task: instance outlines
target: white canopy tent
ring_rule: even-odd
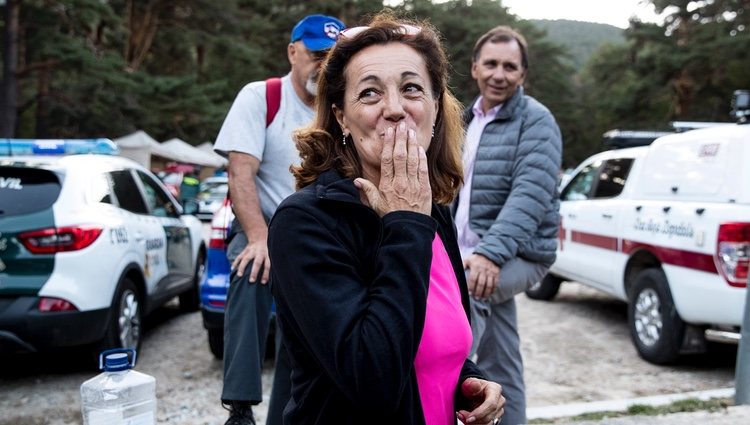
[[[158,142],[141,129],[133,133],[113,140],[120,150],[120,155],[134,160],[149,169],[162,168],[164,162],[172,161],[187,164],[200,165],[206,167],[218,168],[226,164],[226,160],[214,153],[210,154],[203,150],[198,149],[179,139],[174,138],[162,143]],[[162,165],[153,164],[152,157],[159,157],[162,161],[154,161]]]
[[[151,169],[151,157],[155,155],[170,161],[183,162],[183,157],[163,146],[145,132],[146,131],[139,130],[133,133],[113,140],[120,150],[120,155],[134,160],[147,168]]]
[[[197,148],[178,138],[173,138],[162,143],[161,146],[175,152],[176,153],[184,158],[182,162],[216,168],[218,168],[224,165],[226,161],[219,157],[218,159],[204,151]]]
[[[228,161],[226,158],[218,154],[214,150],[212,142],[205,142],[201,144],[196,146],[196,149],[200,150],[204,152],[211,157],[221,161],[222,165],[227,165]]]

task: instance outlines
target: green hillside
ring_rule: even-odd
[[[571,56],[571,64],[579,70],[599,47],[605,44],[619,44],[624,42],[623,29],[611,25],[605,24],[566,20],[530,20],[534,25],[546,31],[550,40],[566,48]]]

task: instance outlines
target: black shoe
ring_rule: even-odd
[[[229,402],[229,417],[224,425],[256,425],[251,405],[247,402]]]

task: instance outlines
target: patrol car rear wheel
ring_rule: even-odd
[[[672,362],[679,356],[680,343],[684,334],[685,325],[676,311],[666,277],[661,269],[647,269],[637,274],[630,296],[628,307],[628,318],[632,339],[641,357],[652,363],[659,364],[664,364]]]
[[[542,280],[534,284],[529,288],[525,292],[527,296],[532,299],[548,301],[555,297],[559,290],[562,280],[562,279],[551,274],[546,274]]]
[[[179,295],[179,306],[181,311],[186,312],[190,312],[197,311],[200,306],[200,284],[204,277],[206,272],[206,264],[203,252],[199,252],[196,262],[195,272],[191,288],[187,291]]]
[[[142,327],[142,310],[140,294],[136,286],[131,280],[124,278],[119,285],[114,297],[111,309],[111,317],[106,336],[104,341],[105,349],[114,348],[135,348],[137,352],[140,348]]]

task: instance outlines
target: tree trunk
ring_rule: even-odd
[[[0,95],[0,137],[5,138],[14,138],[15,132],[17,113],[17,87],[16,74],[18,63],[19,19],[21,0],[7,0],[5,10],[5,30],[3,48],[3,66],[2,87]]]
[[[51,65],[40,68],[38,72],[37,83],[38,88],[37,90],[38,94],[36,110],[36,127],[35,132],[37,138],[50,138],[51,136],[49,130],[49,91],[52,69]]]
[[[684,68],[674,80],[673,79],[672,85],[675,97],[673,106],[675,119],[685,119],[689,114],[693,100],[693,97],[695,89],[695,81]]]
[[[151,0],[144,5],[137,6],[134,1],[130,0],[127,4],[126,8],[128,16],[128,25],[129,33],[127,42],[125,46],[124,57],[127,64],[127,71],[132,72],[137,71],[142,64],[150,50],[159,26],[159,12],[164,3],[159,0]]]

